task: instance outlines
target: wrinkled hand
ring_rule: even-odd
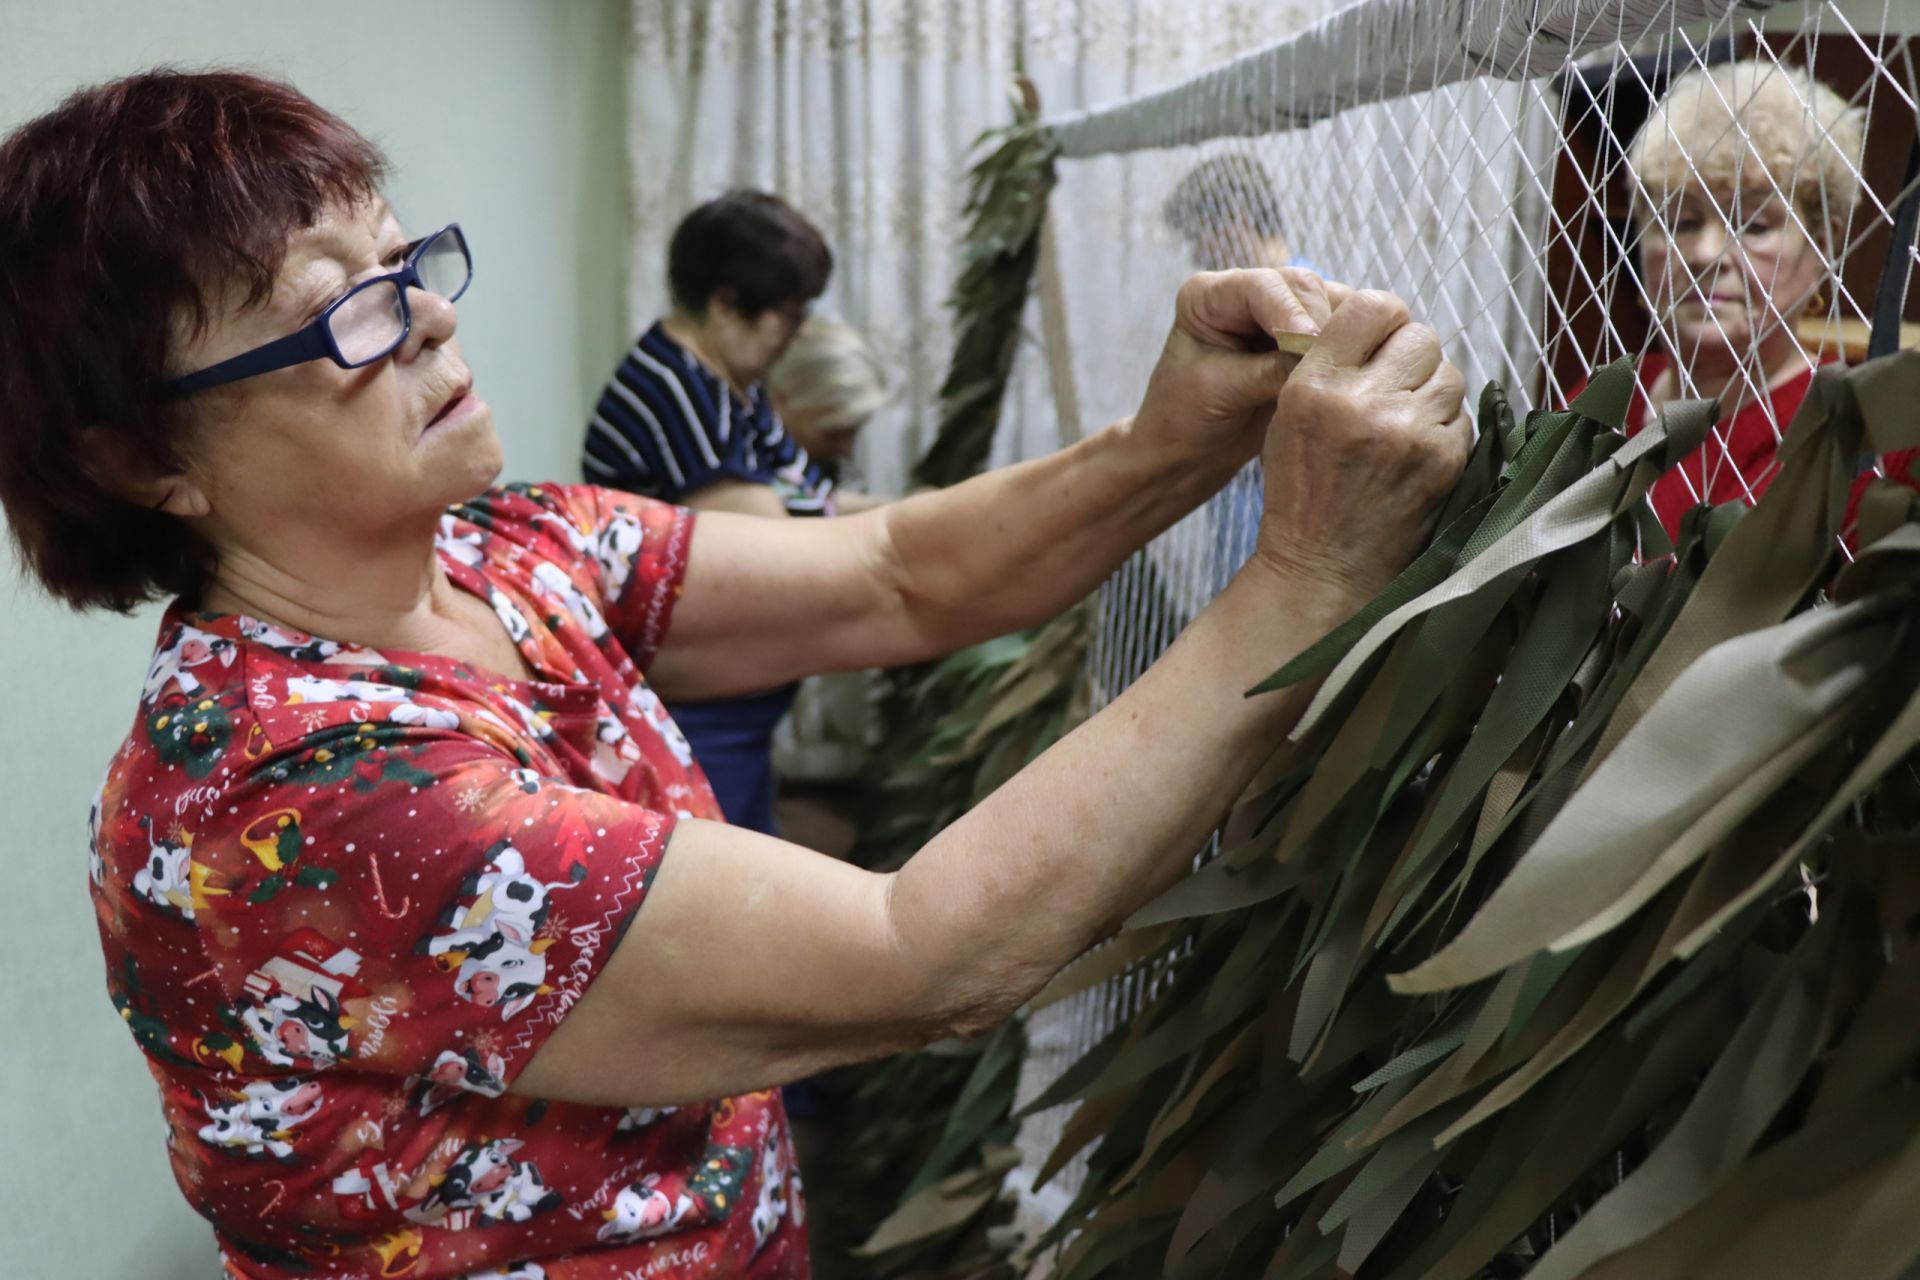
[[[1177,295],[1175,321],[1134,420],[1134,431],[1183,454],[1239,464],[1258,455],[1277,395],[1299,358],[1276,351],[1271,335],[1278,332],[1318,333],[1350,290],[1298,269],[1252,269],[1197,274],[1187,280]]]
[[[1264,450],[1266,504],[1256,556],[1282,573],[1317,585],[1345,589],[1364,599],[1378,593],[1423,546],[1469,455],[1472,425],[1463,405],[1465,377],[1443,358],[1438,336],[1426,325],[1410,323],[1406,304],[1391,294],[1358,290],[1340,301],[1311,352],[1302,358],[1281,387]]]

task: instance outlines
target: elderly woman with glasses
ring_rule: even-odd
[[[978,1030],[1004,1017],[1103,931],[1183,872],[1204,833],[1301,708],[1301,692],[1245,700],[1243,690],[1369,598],[1412,552],[1467,453],[1460,378],[1396,300],[1269,271],[1202,277],[1187,286],[1138,414],[1059,454],[858,516],[782,528],[587,486],[494,485],[501,446],[454,335],[470,254],[457,227],[411,239],[380,194],[382,159],[360,135],[287,86],[243,75],[154,72],[82,91],[0,143],[0,498],[27,568],[49,592],[82,609],[171,596],[125,744],[113,757],[90,821],[92,885],[111,994],[157,1079],[179,1186],[215,1227],[230,1277],[805,1276],[805,1215],[777,1085],[819,1069]],[[920,659],[1042,618],[1083,594],[1264,448],[1272,480],[1260,553],[1144,678],[892,875],[873,874],[725,824],[654,691],[713,697],[776,685],[810,672]],[[1299,362],[1259,349],[1274,332],[1319,328],[1317,349]]]

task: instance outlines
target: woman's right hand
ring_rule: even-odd
[[[1419,552],[1465,464],[1471,445],[1471,421],[1463,405],[1465,378],[1443,356],[1437,334],[1425,324],[1410,323],[1406,304],[1390,293],[1362,290],[1340,300],[1311,351],[1301,359],[1279,394],[1263,451],[1266,499],[1255,559],[1305,585],[1346,590],[1364,601],[1376,594]]]

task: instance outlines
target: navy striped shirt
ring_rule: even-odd
[[[775,487],[791,515],[831,514],[831,481],[786,431],[758,384],[742,396],[668,335],[658,321],[634,342],[600,396],[587,430],[581,465],[587,481],[676,503],[717,482],[730,479]]]

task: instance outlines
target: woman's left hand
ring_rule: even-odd
[[[1278,393],[1298,359],[1275,350],[1272,334],[1284,332],[1317,334],[1351,290],[1300,268],[1206,272],[1189,277],[1177,295],[1175,320],[1134,421],[1135,432],[1182,455],[1242,463],[1258,454]]]

